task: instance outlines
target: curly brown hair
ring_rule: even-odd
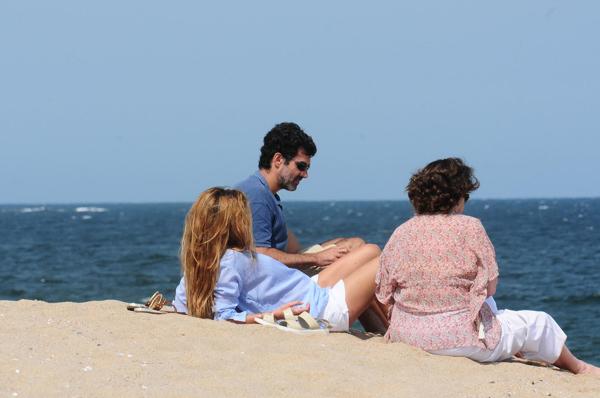
[[[259,169],[271,169],[271,162],[274,156],[277,152],[281,153],[287,164],[295,156],[301,148],[309,157],[313,157],[316,153],[317,149],[311,136],[305,133],[296,123],[288,122],[284,122],[276,125],[265,135],[261,149],[261,155],[259,159]]]
[[[413,174],[406,188],[410,200],[417,214],[449,214],[455,207],[463,197],[468,197],[469,193],[479,188],[479,182],[473,174],[473,169],[465,164],[460,158],[448,158],[434,161],[430,163],[422,169]]]

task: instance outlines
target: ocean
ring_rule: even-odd
[[[184,217],[191,203],[163,204],[79,204],[51,205],[0,205],[0,300],[38,299],[50,302],[114,299],[139,302],[157,290],[172,295],[180,277],[178,252]],[[533,199],[529,200],[471,200],[464,213],[480,218],[496,248],[500,277],[496,298],[499,308],[542,310],[551,314],[568,335],[568,345],[575,354],[588,361],[600,366],[600,199]],[[325,202],[284,202],[284,208],[288,225],[305,245],[340,236],[357,236],[383,247],[394,229],[412,215],[409,203],[400,201],[329,201]]]

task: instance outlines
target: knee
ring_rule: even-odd
[[[547,313],[542,311],[522,310],[522,312],[526,320],[528,327],[539,327],[543,328],[549,325],[553,325],[556,323],[552,317],[552,316]]]
[[[367,253],[368,257],[371,258],[379,257],[381,253],[381,249],[375,244],[364,244],[360,249]]]
[[[351,250],[364,246],[366,243],[362,238],[358,237],[350,237],[352,238],[347,238],[345,239],[348,245],[348,246]]]

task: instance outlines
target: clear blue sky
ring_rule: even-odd
[[[482,185],[474,198],[600,197],[600,1],[417,1],[353,2],[345,1],[261,2],[239,1],[209,2],[187,1],[4,1],[0,2],[0,203],[192,201],[201,190],[214,185],[231,185],[255,171],[262,137],[278,121],[296,121],[314,138],[319,149],[309,176],[294,193],[283,193],[284,200],[405,199],[404,187],[412,171],[439,157],[461,156],[475,168]]]

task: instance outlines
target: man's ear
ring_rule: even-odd
[[[271,166],[277,169],[281,167],[285,162],[285,159],[281,153],[277,152],[276,152],[273,157],[272,159]]]

